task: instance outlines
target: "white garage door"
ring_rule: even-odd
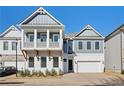
[[[80,72],[78,73],[82,72],[86,73],[84,72],[90,72],[88,73],[92,72],[90,73],[95,72],[93,73],[98,72],[103,72],[101,70],[102,64],[98,61],[89,61],[91,62],[87,61],[89,62],[83,61],[78,61],[77,64],[77,72]]]

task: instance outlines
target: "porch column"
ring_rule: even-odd
[[[60,29],[59,31],[60,33],[60,37],[59,46],[62,50],[63,44],[63,38],[62,29]]]
[[[47,29],[47,48],[49,48],[49,29]]]
[[[37,46],[37,29],[34,29],[34,48],[38,47]]]
[[[24,30],[22,28],[21,33],[21,48],[24,48]]]

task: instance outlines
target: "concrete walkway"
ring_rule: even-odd
[[[16,79],[15,75],[4,77],[0,78],[0,85],[19,85],[23,86],[24,85],[29,86],[27,85],[31,86],[33,85],[36,86],[42,85],[43,86],[92,86],[90,85],[95,86],[99,86],[104,85],[102,86],[110,85],[108,86],[115,85],[124,85],[124,75],[123,75],[116,73],[82,73],[78,74],[74,73],[70,73],[66,74],[62,77],[45,77],[47,78],[42,77],[38,78],[39,77],[23,77],[25,78],[17,77]]]

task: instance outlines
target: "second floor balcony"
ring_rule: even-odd
[[[48,50],[52,49],[56,49],[54,50],[58,49],[62,49],[63,41],[62,34],[62,30],[56,31],[52,31],[52,32],[49,30],[46,31],[42,30],[39,31],[35,29],[36,30],[30,31],[23,31],[22,34],[22,42],[23,40],[22,45],[22,49],[42,49],[40,50],[45,49],[50,49]]]

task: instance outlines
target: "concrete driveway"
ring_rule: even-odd
[[[22,86],[24,85],[29,86],[27,85],[32,86],[32,85],[37,86],[41,86],[39,85],[44,86],[102,86],[102,85],[104,86],[109,85],[107,86],[118,85],[124,85],[124,75],[123,75],[116,73],[69,73],[67,74],[66,74],[62,77],[46,77],[48,78],[40,77],[41,78],[35,77],[23,77],[25,78],[19,77],[15,77],[15,75],[4,77],[0,78],[0,85],[18,85]]]

